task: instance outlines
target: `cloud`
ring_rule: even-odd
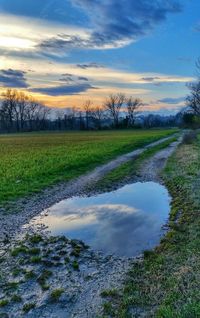
[[[31,89],[32,92],[35,92],[47,95],[54,96],[58,96],[73,95],[77,95],[77,94],[85,92],[90,89],[93,89],[94,87],[88,83],[78,83],[76,84],[66,85],[54,86],[52,87],[36,88]]]
[[[79,83],[83,81],[89,81],[89,79],[87,77],[83,76],[78,76],[68,73],[64,74],[61,75],[64,77],[60,78],[61,83],[62,82],[69,82],[67,83],[74,82]]]
[[[31,56],[35,58],[40,57],[41,59],[41,54],[45,56],[49,54],[53,55],[60,54],[59,55],[67,53],[62,51],[62,45],[58,40],[59,53],[53,49],[56,43],[55,42],[51,49],[51,39],[59,38],[59,37],[63,38],[63,34],[67,31],[68,37],[73,39],[73,37],[82,38],[80,39],[88,38],[88,30],[78,26],[73,26],[66,24],[54,21],[50,21],[39,18],[28,18],[25,16],[19,16],[0,12],[0,41],[1,45],[0,49],[0,53],[4,55],[22,56],[26,57]],[[50,50],[44,49],[42,44],[44,41],[44,48],[47,40]]]
[[[4,86],[5,87],[23,88],[27,88],[29,85],[27,84],[25,76],[26,72],[20,71],[18,70],[8,69],[6,70],[0,70],[0,85]]]
[[[59,79],[59,81],[64,82],[71,83],[69,82],[74,82],[73,75],[69,75],[71,76],[66,76]]]
[[[145,77],[141,78],[142,81],[149,82],[153,82],[157,80],[160,80],[160,77]]]
[[[31,56],[35,58],[58,56],[65,56],[71,50],[76,49],[80,50],[85,49],[109,49],[122,47],[129,44],[150,33],[157,25],[165,20],[169,14],[181,12],[181,7],[178,0],[165,1],[161,0],[154,1],[144,0],[100,0],[65,0],[66,13],[63,8],[61,1],[55,3],[56,12],[63,12],[63,19],[59,20],[55,20],[50,18],[53,14],[52,9],[52,5],[44,5],[45,10],[39,15],[33,14],[28,18],[17,9],[18,16],[13,14],[0,13],[0,42],[1,44],[0,53],[4,55],[9,54],[15,56]],[[103,66],[96,63],[91,63],[87,64],[76,64],[80,68],[98,68]]]
[[[84,35],[76,35],[70,34],[67,32],[44,40],[37,46],[42,50],[46,49],[51,50],[79,48],[99,49],[114,48],[122,47],[149,33],[160,23],[166,20],[168,14],[177,13],[181,11],[182,9],[178,0],[165,1],[161,0],[154,1],[140,0],[135,1],[125,0],[104,0],[100,1],[96,0],[71,0],[71,3],[75,11],[80,12],[82,9],[82,14],[87,17],[87,30],[85,29]]]
[[[177,104],[181,103],[185,101],[185,97],[180,97],[178,98],[164,98],[157,101],[159,103],[173,104]]]
[[[79,68],[83,69],[94,68],[101,68],[105,67],[100,64],[93,62],[92,63],[84,64],[76,64],[76,67]]]
[[[61,75],[63,76],[72,77],[74,75],[70,73],[65,73]]]
[[[88,78],[81,76],[80,77],[79,75],[78,80],[83,81],[88,81]]]

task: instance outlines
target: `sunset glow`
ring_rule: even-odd
[[[109,94],[120,92],[142,98],[147,108],[158,111],[160,110],[177,111],[184,106],[184,99],[187,94],[186,84],[194,80],[195,74],[194,69],[195,61],[199,54],[199,34],[198,30],[200,3],[196,0],[179,2],[174,0],[174,6],[158,1],[157,7],[152,4],[146,12],[145,1],[140,1],[140,11],[134,2],[128,3],[122,9],[121,15],[111,16],[115,8],[114,1],[104,2],[98,4],[92,3],[88,6],[89,1],[58,0],[50,1],[29,1],[29,5],[23,5],[17,0],[3,0],[0,5],[0,90],[1,94],[8,87],[22,89],[30,93],[48,106],[63,108],[76,106],[80,107],[86,99],[91,99],[95,105],[102,105]],[[15,77],[15,72],[22,72],[20,80]],[[12,75],[7,76],[4,71],[12,69]],[[157,16],[161,8],[163,13],[162,17]],[[189,15],[193,9],[193,16]],[[176,27],[181,24],[181,28]]]

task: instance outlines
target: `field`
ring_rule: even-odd
[[[176,132],[172,130],[141,130],[90,132],[56,133],[39,133],[35,134],[3,135],[0,136],[0,177],[1,181],[0,188],[0,203],[15,199],[40,190],[59,181],[69,180],[82,174],[101,164],[106,162],[118,155],[126,153],[144,145]]]

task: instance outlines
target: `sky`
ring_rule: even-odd
[[[188,93],[187,84],[195,79],[195,62],[200,55],[200,0],[70,0],[0,0],[0,95],[8,88],[15,88],[26,92],[32,95],[47,106],[62,108],[73,107],[81,107],[87,99],[91,99],[94,105],[102,105],[109,94],[120,92],[135,98],[141,98],[144,104],[144,110],[168,114],[178,112],[184,105],[185,97]]]

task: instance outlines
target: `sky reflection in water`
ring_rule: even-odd
[[[127,185],[120,189],[112,192],[90,197],[75,197],[71,199],[64,200],[53,206],[49,209],[49,214],[42,219],[42,223],[46,225],[53,235],[65,235],[68,237],[82,240],[96,250],[101,250],[106,253],[110,254],[114,253],[120,256],[134,256],[139,254],[145,249],[151,248],[158,244],[162,233],[161,227],[167,220],[170,208],[170,198],[168,192],[165,187],[153,182],[148,182],[144,183],[136,183]]]

